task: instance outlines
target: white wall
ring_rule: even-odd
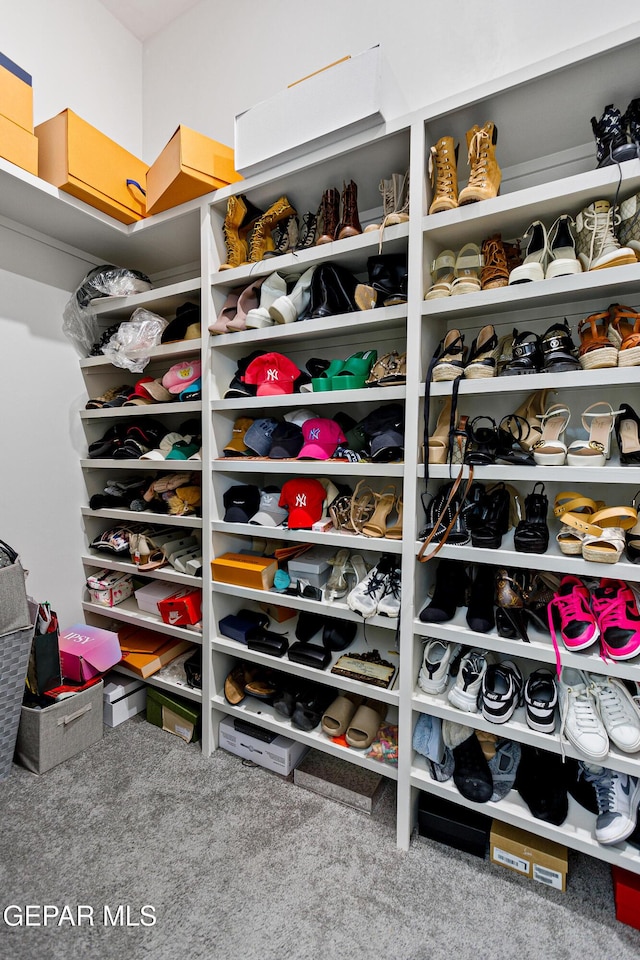
[[[267,3],[245,0],[222,4],[214,0],[204,0],[144,44],[143,63],[144,158],[151,163],[180,122],[233,146],[233,115],[285,88],[289,83],[349,53],[355,54],[378,42],[407,106],[401,113],[420,108],[622,27],[639,19],[636,4],[607,5],[605,16],[600,0],[537,0],[533,3],[493,0],[487,4],[469,0],[366,0],[271,0]]]

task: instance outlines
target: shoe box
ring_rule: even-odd
[[[135,590],[135,599],[140,610],[154,615],[160,617],[159,602],[169,597],[177,592],[176,584],[171,582],[156,580],[158,581],[152,581]]]
[[[0,156],[28,171],[34,175],[38,175],[38,140],[34,134],[33,121],[33,100],[32,79],[30,75],[6,56],[0,52]]]
[[[269,590],[273,585],[274,576],[278,568],[278,562],[274,559],[250,554],[234,553],[228,552],[211,561],[212,578],[214,581],[237,585],[253,589]]]
[[[294,770],[294,784],[322,796],[351,807],[370,816],[384,791],[387,781],[385,777],[372,771],[358,767],[340,758],[312,749]]]
[[[281,735],[276,734],[237,718],[227,716],[219,723],[219,745],[230,753],[251,761],[258,765],[287,777],[306,755],[309,749],[306,745]]]
[[[490,861],[564,892],[566,888],[566,881],[568,869],[568,856],[566,847],[506,823],[494,820],[490,836]]]
[[[419,796],[418,817],[419,835],[440,842],[484,859],[488,848],[492,821],[490,817],[444,799],[422,792]]]
[[[136,715],[145,711],[147,686],[140,680],[111,673],[104,677],[103,700],[103,721],[106,726],[115,727]]]
[[[190,743],[199,741],[201,733],[201,708],[196,702],[170,695],[154,687],[149,687],[147,691],[146,718],[148,722]]]
[[[292,584],[296,584],[300,581],[304,583],[321,589],[327,582],[330,575],[330,565],[329,560],[332,555],[332,551],[327,551],[320,548],[308,551],[297,558],[289,560],[287,568]]]
[[[619,921],[640,930],[640,876],[613,864],[612,869],[612,875],[616,916]]]

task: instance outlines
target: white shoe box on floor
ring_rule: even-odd
[[[146,686],[142,681],[112,673],[106,676],[103,693],[103,723],[110,727],[115,727],[146,709]]]
[[[306,745],[281,735],[276,736],[274,740],[269,743],[245,733],[238,732],[234,726],[234,717],[227,716],[219,723],[219,745],[231,753],[253,762],[274,772],[287,776],[298,764],[309,750]]]
[[[324,68],[292,84],[286,89],[235,116],[235,168],[244,175],[250,175],[377,125],[403,112],[403,107],[398,98],[398,87],[389,71],[384,70],[381,48],[378,44],[359,54]]]

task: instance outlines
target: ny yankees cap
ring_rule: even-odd
[[[251,523],[265,526],[276,527],[281,526],[283,522],[287,519],[288,512],[286,508],[279,505],[281,490],[276,486],[271,485],[266,487],[261,491],[260,498],[259,511],[248,521]]]
[[[296,458],[304,443],[303,434],[301,427],[294,423],[284,422],[277,425],[271,437],[272,443],[269,456],[272,459]]]
[[[302,428],[304,444],[298,455],[298,459],[307,458],[325,460],[330,458],[338,445],[346,440],[341,428],[335,421],[324,418],[315,418],[304,422]]]
[[[247,523],[256,513],[260,504],[260,491],[256,485],[234,485],[223,494],[223,503],[225,508],[224,521],[228,522]]]
[[[287,525],[289,529],[308,529],[322,517],[323,503],[326,496],[326,491],[320,482],[314,478],[299,477],[287,481],[282,488],[279,503],[280,507],[287,507],[289,511]]]
[[[254,421],[247,430],[244,436],[244,440],[245,446],[259,456],[268,457],[271,449],[271,438],[274,430],[278,423],[277,419],[271,418],[261,418]]]
[[[257,396],[293,394],[294,390],[294,384],[301,372],[295,364],[287,357],[279,353],[272,352],[256,358],[248,365],[242,379],[246,384],[257,384]]]

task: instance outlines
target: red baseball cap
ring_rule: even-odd
[[[241,380],[248,384],[257,384],[257,396],[292,394],[294,390],[294,383],[300,375],[300,370],[289,358],[279,353],[272,352],[263,354],[250,362]]]
[[[325,418],[313,418],[305,421],[302,426],[304,444],[298,455],[298,459],[307,458],[325,460],[330,458],[339,444],[347,441],[339,425],[335,421]]]
[[[279,506],[288,508],[288,529],[312,528],[313,523],[321,519],[326,493],[325,489],[317,479],[301,477],[289,480],[283,485],[280,496]]]

